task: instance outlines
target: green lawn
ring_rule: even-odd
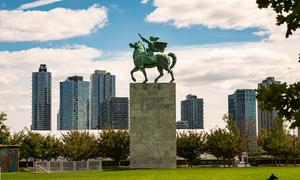
[[[248,180],[252,179],[259,180],[265,180],[272,172],[281,180],[293,180],[300,179],[300,167],[259,167],[257,168],[254,167],[250,168],[192,168],[194,169],[186,168],[171,169],[149,170],[129,170],[109,171],[107,170],[99,172],[96,171],[76,172],[52,173],[48,174],[35,174],[27,172],[23,173],[2,173],[2,180],[31,180],[29,179],[38,180],[66,180],[70,179],[74,180],[113,179],[133,179],[137,180],[144,179],[150,180],[148,179],[177,179],[218,180]]]

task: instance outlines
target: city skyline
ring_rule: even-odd
[[[59,100],[59,83],[69,77],[79,73],[86,81],[95,69],[104,69],[117,76],[116,82],[118,91],[115,96],[128,97],[129,93],[128,85],[131,81],[129,72],[132,68],[132,51],[127,44],[139,40],[138,32],[147,38],[152,35],[159,37],[163,41],[169,43],[166,52],[174,52],[178,59],[174,72],[177,89],[177,120],[180,120],[180,102],[188,94],[192,93],[205,99],[205,129],[211,129],[217,126],[224,127],[222,117],[227,111],[227,95],[236,89],[241,87],[253,89],[257,88],[257,83],[270,76],[288,83],[299,81],[300,76],[298,58],[299,51],[296,47],[300,47],[299,32],[295,32],[290,38],[285,39],[285,26],[276,26],[274,13],[268,9],[260,10],[254,2],[248,1],[201,1],[201,5],[197,0],[187,2],[181,1],[176,2],[160,0],[151,1],[133,1],[129,3],[121,0],[105,1],[83,1],[63,0],[58,2],[40,5],[35,4],[33,0],[23,1],[17,1],[3,0],[0,6],[1,31],[0,36],[0,109],[9,115],[6,124],[13,130],[22,130],[25,126],[30,130],[31,120],[31,74],[39,64],[47,64],[49,71],[53,73],[52,82],[52,129],[57,128],[56,123],[53,119],[57,116]],[[150,82],[158,75],[155,69],[148,72]],[[219,8],[216,4],[222,4],[222,16],[218,16]],[[142,75],[139,71],[136,75],[138,81],[142,80]],[[170,79],[162,77],[161,82],[166,82]]]
[[[115,82],[116,77],[109,72],[106,72],[106,70],[94,70],[90,77],[92,80],[93,75],[98,74],[102,74],[112,76]],[[47,72],[46,64],[40,64],[39,72],[43,71]],[[66,129],[58,129],[58,127],[61,128],[61,125],[56,124],[56,125],[54,128],[53,125],[52,126],[51,131],[62,130],[68,130]],[[255,127],[259,123],[258,114],[259,107],[258,106],[258,101],[256,100],[257,101],[257,105],[256,110],[257,108],[256,115],[256,123]],[[86,130],[96,130],[91,127],[91,118],[88,122]],[[202,116],[203,120],[203,128],[195,128],[197,129],[201,129],[207,131],[211,129],[204,128],[205,121],[204,118],[204,112]],[[81,76],[73,75],[75,76],[67,77],[67,81],[70,78],[80,78],[80,80],[84,80],[83,76]],[[273,79],[270,80],[274,80],[274,77],[270,77],[266,77],[262,82],[268,81],[271,78],[273,78]],[[52,118],[51,119],[50,124],[52,124],[55,122],[55,118],[50,117]],[[90,81],[83,81],[89,83],[88,87],[90,88],[91,86]],[[188,100],[188,96],[194,96],[196,95],[191,95],[191,93],[189,93],[186,97]],[[181,121],[183,119],[177,117],[177,122]],[[117,90],[115,89],[113,89],[113,94],[116,94]],[[178,128],[181,129],[195,129],[193,128]],[[228,113],[229,116],[230,114],[229,110],[227,111],[229,112],[225,112],[223,115],[227,113]],[[180,104],[180,111],[182,111],[182,107]],[[181,126],[186,126],[185,124],[181,124]],[[180,102],[185,101],[183,98]],[[275,84],[276,82],[280,83],[280,81],[275,81]],[[89,102],[91,97],[89,94]],[[229,101],[229,97],[232,95],[228,95],[228,99]],[[259,84],[258,87],[260,87],[259,85],[263,83],[257,83]],[[106,103],[110,101],[105,101],[103,102]],[[61,117],[59,116],[61,115],[57,114],[58,117]],[[227,108],[230,109],[230,108],[228,105]],[[89,113],[89,116],[91,116],[91,113]],[[217,123],[216,127],[219,127]],[[50,77],[52,74],[53,73],[50,73]],[[60,120],[57,120],[57,124],[59,121]],[[115,97],[115,95],[113,96],[110,97]],[[112,86],[116,86],[115,84]],[[203,98],[201,98],[202,100],[203,102]],[[259,129],[258,131],[255,133],[258,133]],[[39,129],[36,129],[36,130],[40,130]],[[89,92],[91,92],[90,89]],[[116,97],[117,98],[119,98],[120,97]],[[88,107],[91,108],[91,106]],[[179,109],[175,110],[178,111],[178,110]],[[43,130],[44,129],[40,129],[41,130]],[[75,74],[77,73],[72,73]],[[32,127],[31,125],[30,128]]]
[[[111,75],[111,73],[104,70],[96,70],[89,76],[92,83],[94,80],[94,85],[87,81],[83,81],[83,76],[75,76],[69,77],[64,82],[60,82],[60,107],[63,103],[63,98],[62,94],[67,92],[70,93],[70,88],[74,87],[74,85],[69,85],[67,89],[62,86],[68,82],[76,82],[81,81],[86,83],[86,93],[79,93],[80,87],[74,88],[78,90],[77,95],[84,94],[87,96],[83,99],[87,99],[86,117],[85,125],[79,122],[83,120],[83,117],[78,117],[76,127],[73,125],[66,126],[64,120],[60,120],[63,111],[59,111],[57,122],[57,130],[65,130],[80,129],[78,130],[92,129],[92,119],[89,119],[91,115],[90,107],[90,101],[94,97],[88,93],[94,91],[91,89],[98,89],[102,86],[102,96],[96,95],[105,100],[100,103],[104,111],[100,109],[99,110],[100,115],[104,124],[108,127],[119,129],[128,129],[128,97],[116,97],[115,96],[116,91],[115,86],[115,75]],[[257,108],[256,103],[255,90],[247,89],[239,89],[234,92],[234,94],[228,95],[228,114],[230,118],[234,120],[241,131],[247,133],[254,138],[260,130],[262,128],[270,128],[272,124],[269,116],[267,115],[269,118],[261,119],[260,114],[271,114],[268,112],[260,112],[259,101],[257,101]],[[204,129],[204,113],[203,98],[198,99],[196,95],[188,94],[185,100],[181,100],[181,119],[176,123],[179,128],[176,129]],[[48,86],[48,93],[50,90],[50,105],[51,103],[51,73],[47,71],[47,64],[41,64],[39,68],[39,72],[33,72],[32,81],[32,100],[39,98],[33,90],[40,88],[37,81],[41,81]],[[265,77],[267,78],[258,84],[258,88],[267,87],[274,83],[280,83],[280,81],[275,81],[275,77]],[[120,108],[124,107],[125,98],[127,99],[126,103],[127,105],[127,116],[123,110],[121,114],[114,114],[115,107]],[[247,124],[247,116],[251,117],[256,122]],[[45,79],[44,75],[45,73],[49,74],[47,80],[50,76],[50,83],[48,83],[49,79],[44,83]],[[254,98],[254,104],[249,104],[250,101],[246,101],[248,96],[252,99]],[[48,128],[30,128],[33,130],[52,130]],[[120,122],[124,120],[125,116],[127,117],[127,122]],[[254,110],[249,110],[250,106],[254,106]],[[32,127],[36,127],[37,125],[33,126],[35,121],[32,121]],[[35,106],[33,106],[32,112],[36,112],[34,110]],[[99,129],[105,128],[105,125],[103,125]],[[45,84],[40,86],[44,89]],[[200,105],[194,107],[195,103]],[[50,126],[52,121],[50,116]],[[104,81],[108,81],[107,85]],[[100,86],[99,82],[103,82]],[[198,117],[200,112],[200,120]],[[38,78],[39,73],[41,77]],[[104,90],[108,91],[106,94]],[[258,130],[256,127],[258,124]],[[69,111],[66,107],[67,112]],[[272,115],[271,120],[274,115]]]

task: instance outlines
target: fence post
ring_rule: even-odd
[[[51,170],[50,167],[50,161],[47,161],[48,172],[49,174]]]
[[[63,161],[61,159],[60,164],[60,171],[63,172]]]
[[[89,170],[89,160],[87,160],[86,163],[86,170]]]
[[[73,161],[73,171],[77,170],[76,169],[76,161]]]
[[[37,173],[37,161],[34,161],[33,164],[33,172],[36,173]]]

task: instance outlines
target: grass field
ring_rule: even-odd
[[[35,174],[27,172],[13,173],[2,173],[2,180],[31,180],[29,179],[38,180],[78,180],[121,179],[133,179],[137,180],[144,179],[150,180],[148,179],[181,179],[214,180],[266,180],[273,172],[281,180],[295,180],[300,179],[300,167],[259,167],[257,168],[254,167],[250,168],[192,168],[194,169],[186,168],[171,169],[149,170],[129,170],[109,171],[107,170],[99,172],[95,171],[54,173],[46,174]]]

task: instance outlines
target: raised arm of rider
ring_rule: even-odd
[[[143,41],[147,43],[150,43],[150,41],[143,37],[138,33],[138,34]]]

